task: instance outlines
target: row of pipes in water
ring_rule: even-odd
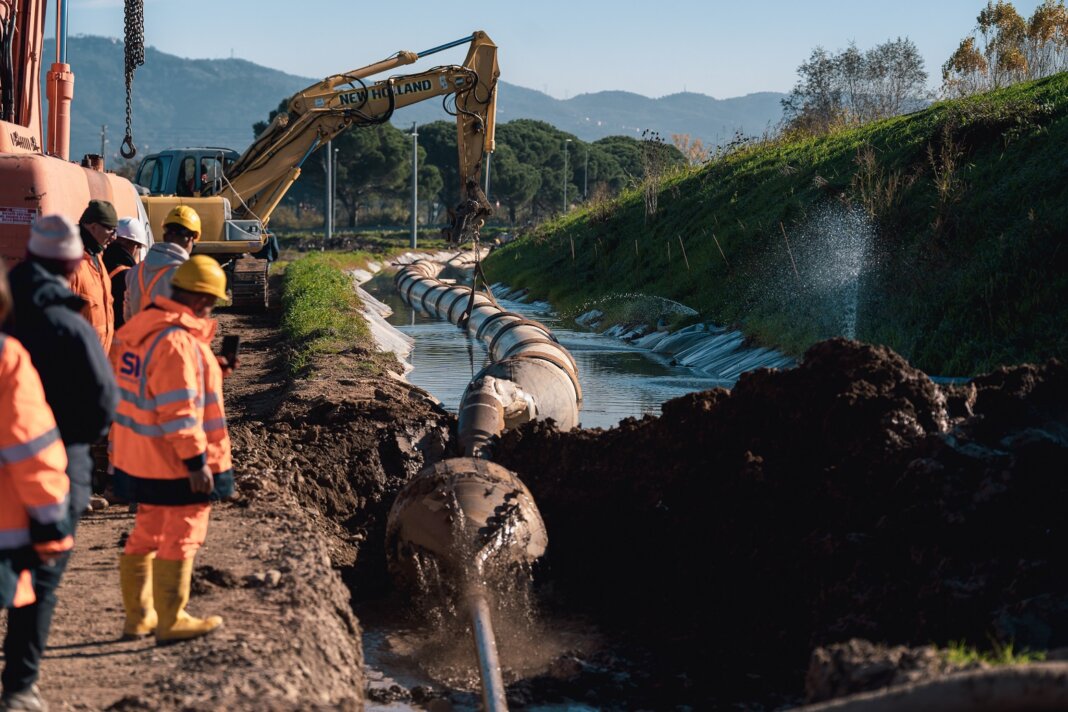
[[[423,260],[401,268],[394,280],[402,298],[412,307],[455,324],[486,344],[491,362],[474,376],[461,399],[458,414],[458,438],[464,456],[443,461],[422,470],[398,495],[387,520],[387,553],[392,573],[404,582],[418,579],[431,567],[454,593],[471,618],[485,710],[495,712],[507,709],[504,685],[488,602],[491,591],[486,583],[491,571],[526,568],[545,553],[548,541],[544,523],[530,492],[515,474],[490,460],[493,441],[505,430],[532,420],[552,418],[562,431],[577,427],[582,394],[575,360],[546,326],[500,307],[490,295],[438,278],[443,265]]]

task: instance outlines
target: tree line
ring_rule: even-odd
[[[513,226],[538,221],[563,210],[566,190],[567,206],[609,198],[628,187],[642,185],[653,154],[657,157],[656,165],[681,166],[688,161],[678,149],[656,137],[634,138],[614,135],[588,143],[543,121],[519,119],[496,126],[496,149],[491,159],[489,200],[497,206],[494,222]],[[406,224],[410,219],[412,133],[385,122],[375,126],[352,128],[332,140],[336,155],[335,207],[339,224],[354,228],[362,224]],[[461,194],[455,124],[444,120],[417,126],[418,144],[420,224],[442,224]],[[314,227],[321,224],[325,197],[325,151],[320,151],[306,163],[302,175],[272,219],[273,224],[285,227]],[[257,134],[268,125],[263,121],[253,127]],[[278,111],[285,110],[285,100]]]

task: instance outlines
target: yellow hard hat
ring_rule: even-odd
[[[191,207],[184,205],[178,205],[171,210],[163,221],[163,226],[165,227],[170,224],[175,224],[183,227],[195,233],[199,237],[201,233],[201,220],[197,212]]]
[[[191,292],[213,295],[220,299],[226,299],[226,276],[222,268],[216,260],[206,255],[193,255],[175,271],[171,282],[172,286]]]

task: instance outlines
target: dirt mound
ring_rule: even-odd
[[[1061,512],[1068,482],[1068,369],[1058,363],[1001,370],[964,387],[940,388],[888,349],[837,339],[813,346],[798,368],[785,372],[759,371],[744,375],[732,392],[718,389],[665,402],[662,417],[625,421],[612,430],[562,433],[541,422],[504,435],[493,459],[520,474],[540,506],[551,538],[545,576],[566,598],[653,641],[685,667],[714,665],[722,679],[705,678],[735,700],[777,689],[800,693],[804,668],[813,647],[859,637],[899,644],[924,644],[959,639],[983,645],[993,636],[1037,649],[1064,644],[1068,626],[1055,624],[1068,613],[1068,581],[1061,575],[1068,560],[1068,524]]]
[[[891,646],[877,645],[861,639],[853,639],[843,643],[817,648],[812,654],[805,680],[806,698],[808,702],[818,702],[887,687],[923,682],[957,672],[989,667],[978,661],[958,664],[950,661],[947,655],[932,645],[919,647]]]
[[[231,428],[231,435],[242,455],[237,477],[242,492],[259,500],[271,499],[278,487],[295,494],[305,509],[319,510],[322,526],[334,533],[331,553],[335,566],[345,568],[346,581],[358,596],[374,594],[386,585],[384,533],[387,511],[400,488],[424,466],[442,459],[449,442],[454,420],[439,404],[408,384],[387,379],[329,379],[300,381],[265,422]]]

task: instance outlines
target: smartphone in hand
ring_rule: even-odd
[[[240,349],[240,335],[227,335],[223,337],[221,356],[226,359],[226,363],[232,368],[237,362]]]

